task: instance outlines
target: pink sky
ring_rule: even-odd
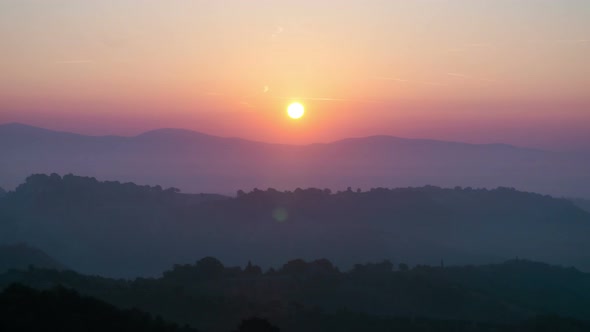
[[[48,128],[97,135],[130,135],[161,127],[185,128],[222,136],[237,136],[257,140],[300,144],[379,134],[484,143],[497,142],[555,149],[590,149],[590,1],[487,1],[481,0],[419,1],[340,1],[337,8],[332,1],[132,1],[103,2],[10,0],[0,4],[0,123],[21,122]],[[297,122],[286,117],[285,110],[291,101],[299,101],[306,106],[306,116]]]

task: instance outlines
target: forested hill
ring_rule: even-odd
[[[11,245],[0,245],[0,273],[12,269],[25,269],[31,266],[39,268],[44,268],[61,270],[66,268],[66,267],[39,249],[29,246],[23,243],[19,244]]]
[[[36,174],[28,177],[25,182],[17,187],[15,191],[10,192],[11,198],[22,199],[32,198],[41,199],[49,199],[46,204],[57,203],[63,203],[67,200],[77,203],[87,202],[91,205],[111,204],[122,205],[133,203],[148,205],[152,203],[173,203],[177,204],[192,203],[198,203],[203,201],[221,199],[226,197],[216,194],[181,194],[179,189],[172,187],[165,189],[159,186],[138,185],[130,182],[122,183],[118,181],[99,181],[95,178],[78,176],[70,174],[63,176],[54,173],[50,175]]]
[[[516,257],[526,258],[558,264],[573,265],[583,270],[590,270],[590,245],[587,240],[590,229],[590,215],[568,200],[519,191],[509,188],[487,189],[426,187],[389,189],[377,188],[362,192],[352,189],[336,192],[325,189],[298,189],[282,192],[272,189],[241,192],[234,198],[205,194],[183,194],[174,189],[136,185],[132,183],[102,182],[92,178],[52,175],[32,175],[23,184],[0,200],[0,243],[26,242],[45,251],[64,264],[81,272],[130,277],[156,274],[175,263],[192,261],[195,256],[214,255],[226,262],[237,265],[255,257],[261,265],[268,267],[296,257],[311,259],[326,257],[342,268],[349,268],[353,263],[383,259],[414,264],[438,264],[442,258],[448,265],[499,262]]]
[[[194,263],[176,265],[157,278],[122,280],[83,275],[70,271],[58,271],[32,268],[26,271],[13,270],[0,275],[0,289],[16,282],[42,289],[63,285],[112,304],[122,309],[137,308],[183,325],[187,323],[201,331],[218,332],[233,331],[242,319],[255,316],[266,318],[286,332],[365,331],[463,331],[467,332],[500,331],[541,331],[580,332],[589,330],[590,323],[581,321],[590,317],[590,275],[573,269],[518,259],[495,265],[451,267],[395,265],[388,261],[373,263],[357,264],[350,270],[343,272],[326,259],[311,261],[295,259],[267,272],[253,262],[241,267],[229,267],[213,257],[206,257]]]
[[[149,332],[197,332],[197,330],[186,327],[182,328],[175,324],[163,321],[159,316],[155,318],[149,314],[138,310],[122,310],[94,298],[80,296],[77,292],[61,287],[40,291],[16,284],[4,290],[0,295],[0,331],[58,331],[63,332],[86,331],[126,331]]]

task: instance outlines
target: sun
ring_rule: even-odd
[[[296,102],[289,105],[287,110],[287,114],[293,119],[297,119],[301,118],[304,114],[305,113],[304,106],[301,104]]]

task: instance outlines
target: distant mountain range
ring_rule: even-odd
[[[232,194],[239,189],[265,188],[292,189],[299,187],[313,187],[338,189],[355,188],[420,186],[425,185],[487,187],[507,186],[523,190],[572,197],[590,197],[590,155],[521,148],[503,144],[471,144],[380,136],[346,139],[327,144],[295,145],[270,144],[234,138],[223,138],[181,129],[162,129],[151,131],[132,137],[108,136],[88,136],[45,129],[12,123],[0,125],[0,186],[11,189],[23,181],[26,176],[35,173],[83,174],[104,179],[117,180],[177,187],[186,192],[210,192]]]

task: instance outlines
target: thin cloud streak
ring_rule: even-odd
[[[563,39],[536,39],[528,40],[529,43],[534,44],[560,44],[579,45],[587,45],[590,41],[590,39],[582,38],[573,38],[571,39],[565,38]]]
[[[84,59],[75,59],[73,60],[63,60],[55,61],[56,64],[92,64],[96,62],[94,60]]]
[[[319,97],[301,97],[297,98],[291,97],[272,97],[273,99],[288,100],[294,100],[315,101],[338,102],[350,102],[373,103],[387,103],[387,101],[381,100],[362,99],[346,98],[341,98]]]
[[[469,78],[469,76],[464,74],[459,73],[449,72],[450,73],[445,73],[449,76],[461,78]]]
[[[479,80],[483,82],[488,82],[493,83],[498,82],[498,80],[485,78],[480,78]]]
[[[446,84],[438,82],[420,81],[415,81],[404,79],[393,77],[373,77],[374,80],[390,81],[394,81],[404,83],[409,83],[426,85],[439,86],[446,86]]]
[[[377,80],[390,81],[405,82],[409,82],[409,80],[405,79],[398,78],[392,77],[374,77],[373,79]]]

